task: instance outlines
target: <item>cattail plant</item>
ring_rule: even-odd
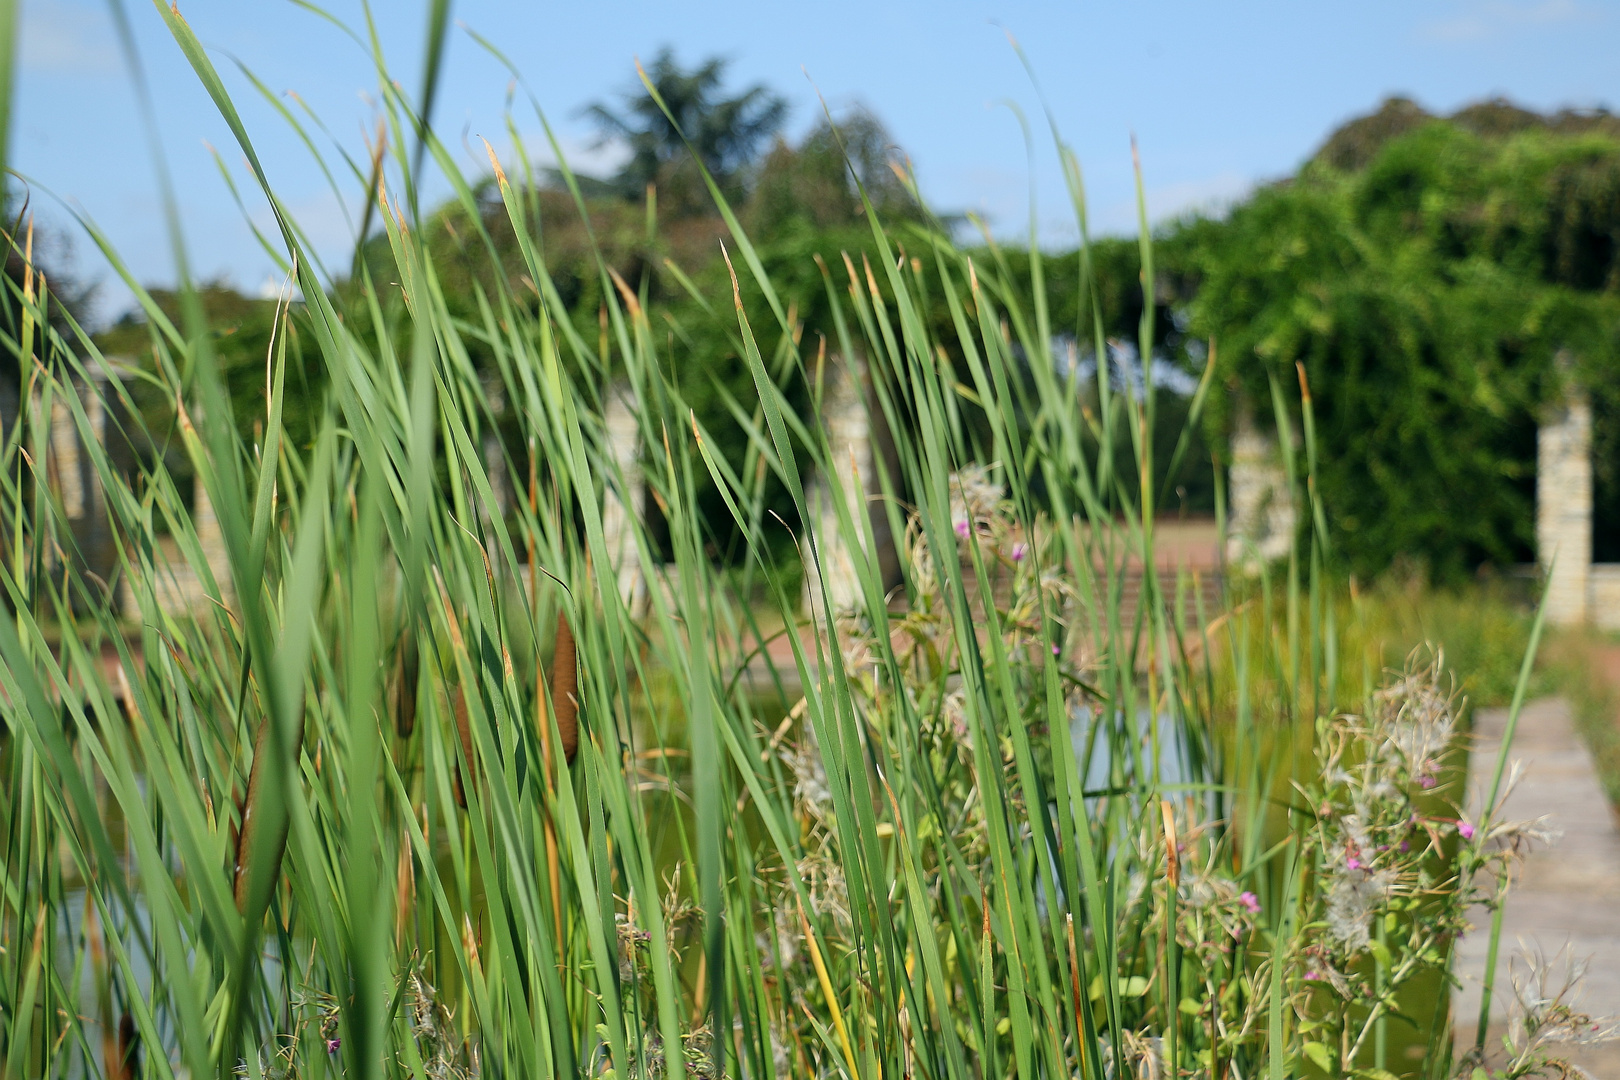
[[[1450,750],[1455,709],[1441,676],[1420,664],[1381,690],[1340,678],[1342,630],[1307,388],[1274,395],[1303,530],[1286,565],[1250,584],[1233,577],[1218,611],[1155,558],[1156,481],[1181,465],[1153,459],[1157,388],[1058,363],[1039,245],[1016,280],[994,247],[969,251],[935,224],[891,229],[869,202],[867,248],[819,266],[835,333],[812,347],[716,184],[731,281],[707,297],[757,392],[733,410],[747,446],[729,459],[670,371],[695,362],[638,291],[601,262],[599,321],[583,333],[549,272],[527,150],[491,163],[522,266],[503,262],[472,189],[424,113],[440,64],[414,97],[377,61],[383,131],[357,181],[392,262],[385,282],[360,258],[349,281],[324,278],[209,57],[176,9],[156,9],[229,126],[276,218],[269,245],[303,300],[279,306],[263,401],[230,401],[191,281],[172,321],[89,226],[146,312],[151,359],[105,384],[83,376],[111,365],[88,334],[50,329],[33,278],[10,288],[5,346],[22,358],[24,420],[0,434],[0,874],[0,1076],[753,1077],[1261,1077],[1374,1075],[1377,1034],[1419,965],[1441,968],[1493,825],[1417,806]],[[65,405],[113,522],[126,611],[74,568],[47,418]],[[133,382],[174,403],[177,443],[219,523],[216,549],[162,462],[119,471],[89,425],[89,395],[106,394],[138,430]],[[824,355],[864,362],[869,410],[894,435],[894,458],[864,477],[783,385],[813,386]],[[473,312],[449,309],[418,199],[433,171],[471,222],[460,255],[485,269]],[[605,388],[615,379],[635,396],[644,489],[668,522],[667,565],[641,520],[605,531],[632,485],[608,440]],[[298,355],[322,374],[312,439],[286,438],[287,372]],[[736,566],[714,558],[699,483],[716,491],[743,543]],[[1449,1019],[1423,1017],[1424,1077],[1452,1067]],[[868,510],[883,515],[900,548],[900,584],[885,581]],[[81,1004],[80,972],[94,947],[108,1008]],[[784,544],[767,485],[781,485],[803,525]],[[627,549],[645,571],[640,594],[620,587]],[[1107,356],[1098,318],[1067,330]],[[1059,140],[1083,234],[1078,165]],[[854,576],[837,603],[827,583],[836,560]],[[1194,425],[1216,380],[1211,366],[1191,403]],[[1141,285],[1155,287],[1144,209]],[[442,48],[448,5],[434,4],[434,48]],[[258,409],[251,440],[229,420]],[[198,602],[172,601],[182,570]],[[1154,355],[1148,316],[1137,351]]]

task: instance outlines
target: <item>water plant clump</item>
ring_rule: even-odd
[[[1390,1073],[1389,1020],[1415,1020],[1426,1077],[1454,1068],[1447,1017],[1414,1015],[1406,992],[1421,972],[1442,972],[1468,902],[1501,903],[1510,850],[1534,830],[1496,821],[1497,793],[1469,820],[1446,785],[1457,707],[1440,664],[1414,664],[1374,694],[1347,694],[1335,678],[1335,580],[1311,478],[1315,431],[1287,478],[1304,526],[1276,578],[1229,580],[1218,607],[1156,556],[1156,479],[1180,466],[1153,457],[1158,388],[1059,363],[1039,265],[1016,280],[994,249],[965,249],[921,207],[892,227],[869,201],[861,244],[814,268],[830,331],[815,342],[732,214],[720,287],[687,280],[725,332],[712,348],[604,259],[588,333],[551,273],[523,146],[476,195],[398,82],[378,84],[389,133],[365,187],[389,250],[388,274],[328,280],[279,201],[278,253],[303,299],[279,305],[262,388],[234,397],[189,282],[179,324],[150,303],[142,359],[116,363],[89,334],[47,323],[35,276],[8,283],[6,345],[23,357],[22,418],[0,434],[0,868],[0,1058],[5,1076],[778,1077],[1248,1077]],[[413,203],[425,160],[440,168],[472,224],[498,199],[522,254],[519,274],[474,223],[456,258],[488,260],[473,296],[447,301],[449,273]],[[892,433],[892,455],[855,462],[821,411],[835,358],[863,374],[854,408]],[[753,396],[728,403],[743,449],[728,453],[678,373],[724,360],[747,370]],[[90,571],[61,481],[69,446],[105,507],[117,572]],[[125,469],[108,449],[106,416],[157,446],[131,385],[162,399],[188,475],[156,456]],[[286,410],[297,363],[319,366],[308,439],[287,437]],[[219,78],[183,19],[159,11],[208,88]],[[703,502],[711,491],[742,543],[729,560]],[[1538,1006],[1525,1047],[1569,1019]],[[1206,370],[1186,413],[1195,425],[1212,380]],[[218,91],[250,162],[254,142]]]

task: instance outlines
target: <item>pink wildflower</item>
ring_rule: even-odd
[[[329,1055],[335,1055],[341,1046],[341,1037],[334,1037],[326,1041],[326,1047]]]
[[[1437,784],[1437,779],[1431,775],[1426,773],[1419,776],[1418,780],[1421,787],[1427,790],[1434,788]]]
[[[958,536],[964,540],[968,538],[971,527],[969,521],[963,520],[955,523],[955,530]]]
[[[1465,820],[1459,820],[1457,827],[1459,835],[1465,840],[1472,840],[1475,835],[1475,829],[1473,825]]]
[[[1239,903],[1252,914],[1259,914],[1261,910],[1261,906],[1255,894],[1250,891],[1243,891],[1237,898]]]
[[[1021,562],[1026,558],[1028,550],[1024,543],[1015,543],[1011,550],[1011,559],[1015,562]]]

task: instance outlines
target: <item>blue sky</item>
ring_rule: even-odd
[[[1620,104],[1620,4],[1593,0],[1363,0],[1359,3],[1180,0],[1048,3],[1029,0],[825,0],[812,4],[577,0],[573,3],[461,0],[455,18],[493,40],[515,62],[581,168],[611,164],[611,150],[594,150],[579,105],[613,95],[633,78],[632,60],[669,43],[688,63],[716,53],[730,58],[733,85],[766,82],[792,101],[791,132],[803,131],[818,115],[817,87],[836,109],[859,100],[877,113],[914,162],[926,194],[940,210],[979,210],[1006,236],[1025,232],[1033,177],[1042,242],[1061,245],[1077,235],[1035,91],[1005,39],[1010,30],[1024,46],[1061,130],[1082,158],[1094,227],[1105,232],[1135,231],[1130,138],[1140,143],[1151,217],[1229,203],[1258,182],[1289,173],[1341,122],[1400,92],[1439,112],[1498,93],[1537,109]],[[174,272],[146,138],[106,0],[24,0],[12,163],[33,182],[41,217],[61,228],[72,220],[57,199],[96,220],[142,282],[172,282]],[[353,242],[344,204],[359,197],[355,184],[334,195],[309,153],[236,67],[245,64],[290,108],[294,91],[325,123],[316,145],[335,159],[334,141],[359,157],[374,116],[375,73],[364,50],[332,25],[284,0],[181,0],[180,9],[219,67],[280,193],[316,238],[322,257],[340,260]],[[222,276],[250,292],[266,286],[273,268],[247,223],[269,218],[253,191],[239,149],[148,0],[123,0],[159,118],[160,138],[184,213],[189,264],[201,276]],[[467,172],[485,172],[479,136],[510,153],[504,111],[509,76],[464,31],[455,31],[435,123]],[[373,11],[395,78],[416,87],[426,12],[420,0],[375,0]],[[123,308],[128,297],[83,239],[74,245],[79,272],[103,280],[102,313]],[[352,26],[364,26],[357,1],[333,0],[327,10]],[[517,129],[534,148],[544,144],[527,106],[517,110]],[[1026,113],[1035,133],[1030,157],[1011,101]],[[240,208],[222,178],[210,145],[244,194]]]

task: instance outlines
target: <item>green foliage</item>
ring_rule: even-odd
[[[211,348],[230,406],[233,425],[251,442],[261,442],[270,397],[276,335],[286,333],[288,392],[281,416],[286,438],[299,448],[312,446],[326,396],[326,374],[320,365],[305,358],[303,346],[308,324],[304,304],[246,297],[224,282],[200,284],[195,293],[209,330]],[[102,354],[120,359],[124,364],[156,374],[152,360],[161,338],[161,329],[152,324],[144,309],[135,309],[95,336]],[[135,383],[129,389],[153,437],[151,453],[176,441],[174,400],[148,383]],[[171,324],[182,322],[181,297],[175,290],[153,289],[146,293],[152,303]],[[183,467],[183,457],[166,467]]]
[[[895,168],[900,164],[891,137],[874,114],[858,106],[836,122],[824,116],[795,148],[779,138],[760,164],[744,215],[752,233],[768,244],[786,232],[846,230],[864,218],[863,194],[883,220],[895,224],[923,216]]]
[[[1575,381],[1607,402],[1620,382],[1616,330],[1620,323],[1620,132],[1531,125],[1501,135],[1506,123],[1413,117],[1409,110],[1387,109],[1379,125],[1330,146],[1295,179],[1263,189],[1221,221],[1189,221],[1171,232],[1166,260],[1191,278],[1197,291],[1192,306],[1194,328],[1217,339],[1227,388],[1266,408],[1272,379],[1293,386],[1302,364],[1327,447],[1320,474],[1337,548],[1352,569],[1376,574],[1401,556],[1417,558],[1440,578],[1454,578],[1482,562],[1526,562],[1531,538],[1535,426],[1541,407]],[[1556,359],[1564,349],[1574,360],[1567,373]]]

